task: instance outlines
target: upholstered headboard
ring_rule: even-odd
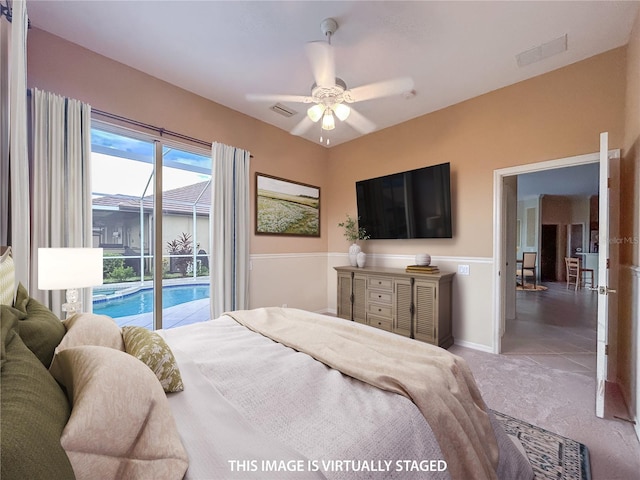
[[[14,262],[11,253],[11,247],[0,247],[0,304],[11,306],[13,305],[16,290],[15,279],[15,271]]]

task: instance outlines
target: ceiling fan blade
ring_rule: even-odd
[[[376,129],[376,125],[371,121],[355,110],[351,106],[350,108],[351,110],[349,115],[344,121],[360,133],[364,135],[370,133]]]
[[[308,96],[298,95],[276,94],[246,94],[246,99],[250,101],[278,102],[312,103],[312,98]]]
[[[395,95],[399,95],[403,93],[411,91],[414,87],[414,80],[410,77],[402,77],[393,79],[369,84],[353,88],[344,93],[348,102],[355,102]]]
[[[334,54],[332,46],[325,42],[315,41],[317,42],[310,42],[306,44],[306,52],[310,62],[315,82],[319,86],[334,86],[336,77],[335,72],[335,65]]]
[[[298,135],[298,136],[302,135],[314,125],[314,123],[306,114],[304,117],[290,132],[293,135]]]

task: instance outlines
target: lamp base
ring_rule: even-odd
[[[68,289],[66,292],[66,303],[62,304],[62,311],[66,313],[66,318],[69,318],[76,313],[82,312],[82,303],[79,299],[78,289]]]
[[[82,311],[82,302],[75,302],[71,303],[63,303],[61,307],[62,311],[67,313],[65,314],[67,319],[74,315],[76,313],[81,313]]]

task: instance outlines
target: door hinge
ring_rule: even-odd
[[[609,346],[607,343],[605,346],[605,355],[609,355]]]

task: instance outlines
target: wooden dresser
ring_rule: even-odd
[[[446,348],[453,344],[451,315],[452,281],[454,273],[427,274],[407,272],[403,269],[376,267],[361,268],[345,266],[335,267],[338,277],[337,282],[338,294],[337,311],[338,317],[369,325]]]

